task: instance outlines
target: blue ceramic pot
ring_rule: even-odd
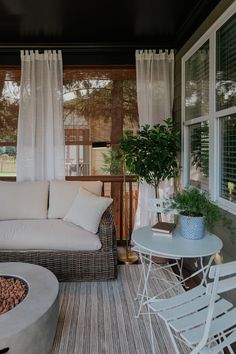
[[[192,217],[179,214],[179,228],[181,236],[187,239],[193,240],[202,239],[205,235],[205,222],[204,217]]]

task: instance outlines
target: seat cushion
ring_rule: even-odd
[[[94,251],[101,248],[101,243],[98,235],[89,232],[77,226],[58,219],[48,219],[44,220],[22,220],[0,221],[0,249],[17,250],[61,250],[68,251],[66,250],[81,251]]]
[[[82,187],[90,192],[95,194],[101,197],[102,187],[102,181],[57,181],[55,180],[50,182],[49,195],[49,201],[48,218],[56,219],[57,218],[64,218],[67,212],[71,206],[74,200],[78,193],[79,187]]]
[[[0,181],[0,220],[23,219],[44,219],[47,217],[48,195],[48,181],[18,182],[4,182]]]

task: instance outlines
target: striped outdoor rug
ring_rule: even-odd
[[[52,354],[150,354],[151,350],[150,339],[149,335],[150,331],[149,323],[147,315],[140,316],[138,320],[134,317],[138,307],[138,303],[134,299],[137,287],[141,269],[141,265],[133,266],[119,266],[118,279],[114,281],[94,282],[60,283],[60,314]],[[166,329],[164,323],[152,315],[153,326],[155,333],[155,343],[156,353],[167,354],[174,354],[174,350],[171,343]],[[166,285],[161,281],[158,282],[151,279],[151,291],[156,294],[164,289]],[[180,352],[186,354],[188,352],[183,345]]]

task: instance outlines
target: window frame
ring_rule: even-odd
[[[189,186],[190,178],[189,173],[190,169],[189,162],[190,147],[189,130],[189,126],[209,120],[209,193],[211,200],[215,201],[217,205],[223,209],[228,211],[235,215],[236,215],[236,203],[220,197],[220,119],[228,115],[236,113],[236,106],[218,111],[216,109],[216,37],[216,33],[236,12],[236,2],[234,2],[212,25],[186,53],[182,58],[181,63],[181,110],[182,142],[182,146],[181,159],[183,167],[181,182],[183,188],[187,188]],[[209,41],[209,111],[207,116],[203,116],[191,119],[192,120],[185,120],[185,65],[187,60],[199,49],[203,46],[206,41]]]

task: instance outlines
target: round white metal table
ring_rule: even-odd
[[[172,237],[170,237],[163,235],[159,236],[158,233],[152,231],[150,226],[146,226],[138,229],[133,232],[132,239],[135,245],[147,251],[157,255],[161,257],[182,258],[194,258],[210,256],[215,254],[221,250],[223,246],[221,239],[215,235],[210,233],[206,233],[205,237],[199,240],[189,240],[182,237],[179,232],[177,227],[175,230]]]
[[[192,277],[201,272],[203,273],[203,279],[206,279],[206,274],[214,258],[216,253],[220,252],[223,246],[221,239],[215,235],[207,232],[204,238],[197,240],[189,240],[182,237],[177,227],[174,231],[172,237],[161,235],[152,231],[150,226],[147,226],[137,229],[133,232],[132,239],[140,255],[140,259],[143,266],[143,271],[140,280],[137,292],[137,298],[141,295],[141,299],[137,316],[138,318],[141,313],[141,309],[145,301],[148,297],[148,281],[151,269],[151,265],[153,264],[152,257],[155,256],[166,258],[177,259],[183,260],[185,258],[196,258],[200,260],[200,270],[193,273],[190,277]],[[206,266],[203,265],[203,257],[210,257]],[[140,294],[141,281],[143,277],[143,289]],[[145,265],[148,260],[148,266],[146,269]],[[182,264],[181,266],[181,273],[182,273]],[[159,267],[163,269],[164,267]],[[182,274],[181,275],[183,281]]]

